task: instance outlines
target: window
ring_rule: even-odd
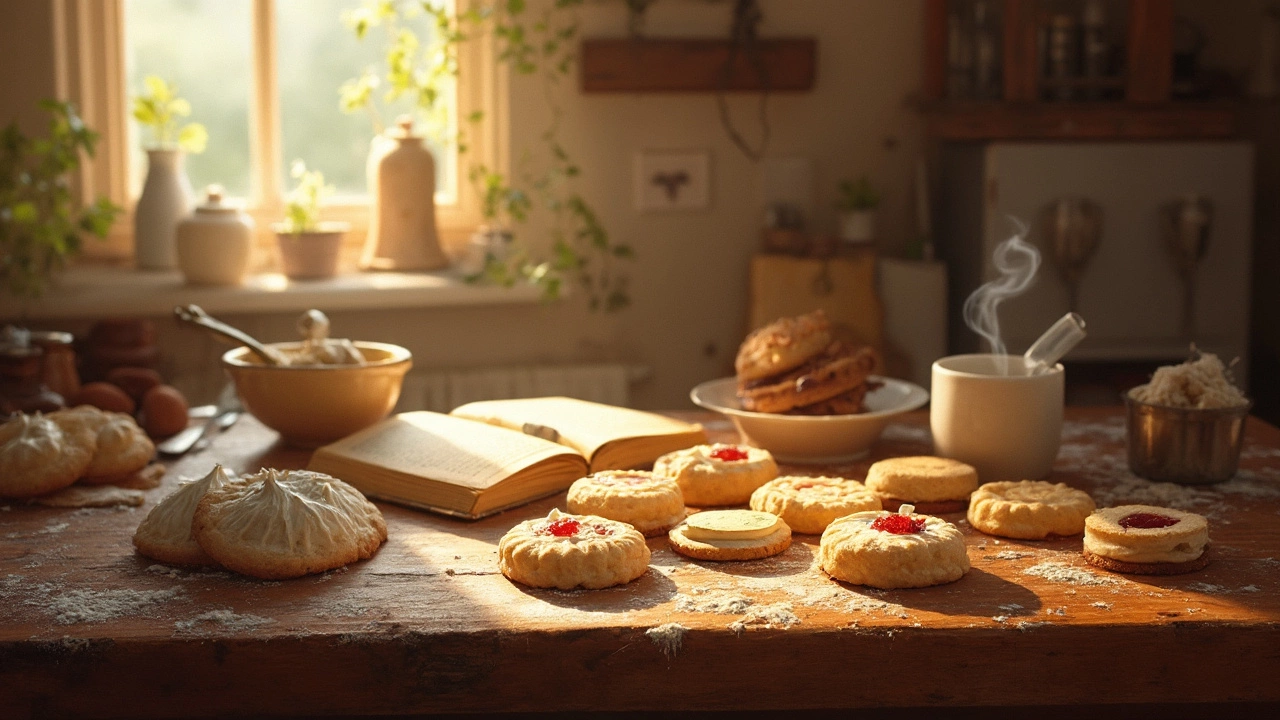
[[[375,124],[367,114],[344,114],[339,107],[339,87],[369,66],[384,63],[385,44],[376,29],[361,41],[342,21],[343,12],[360,6],[360,0],[103,0],[92,3],[55,0],[55,22],[61,42],[58,76],[63,94],[78,103],[88,122],[103,134],[97,157],[80,179],[86,193],[105,193],[129,209],[139,194],[146,170],[143,147],[151,140],[130,117],[130,102],[148,74],[170,81],[193,106],[190,120],[205,124],[210,136],[207,151],[187,158],[187,172],[197,192],[208,183],[221,183],[231,195],[246,198],[262,229],[280,218],[291,162],[300,158],[338,188],[327,217],[352,221],[358,228],[367,222],[366,164]],[[498,134],[503,117],[496,92],[500,82],[487,38],[461,47],[459,85],[444,92],[451,126],[424,133],[437,159],[437,213],[443,239],[458,242],[479,222],[478,202],[461,177],[455,145],[439,140],[454,136],[457,118],[483,107],[489,122],[468,137],[468,152],[491,167],[503,167]],[[127,254],[131,220],[127,215],[118,222],[116,254]],[[409,106],[383,108],[385,125]],[[415,27],[425,42],[430,24],[425,19]],[[454,0],[435,0],[450,8]]]

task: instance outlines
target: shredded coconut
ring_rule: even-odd
[[[1055,562],[1043,562],[1023,570],[1023,574],[1039,577],[1049,581],[1078,585],[1099,586],[1118,585],[1120,581],[1113,578],[1099,576],[1086,570]]]
[[[1136,387],[1129,392],[1132,398],[1144,403],[1169,407],[1202,409],[1238,407],[1247,403],[1246,399],[1229,378],[1227,369],[1216,355],[1209,353],[1201,353],[1199,358],[1177,365],[1162,367],[1156,370],[1149,384]]]
[[[231,631],[249,631],[277,621],[273,619],[250,614],[237,614],[229,608],[224,608],[203,613],[187,620],[175,621],[174,626],[178,632],[202,634],[208,633],[212,629]]]
[[[681,649],[688,628],[677,623],[668,623],[645,630],[645,634],[659,649],[668,659],[674,658]]]

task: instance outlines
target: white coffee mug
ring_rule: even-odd
[[[977,469],[980,482],[1042,478],[1048,474],[1059,450],[1063,423],[1064,393],[1064,370],[1061,364],[1041,374],[1032,375],[1021,357],[975,354],[944,357],[932,365],[932,398],[930,421],[936,454],[971,464]],[[1002,364],[1008,371],[1002,374]]]

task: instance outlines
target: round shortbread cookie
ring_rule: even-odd
[[[842,478],[783,476],[775,479],[758,488],[751,496],[750,505],[752,509],[778,515],[795,532],[806,534],[820,534],[835,518],[858,512],[881,509],[881,499],[859,482]]]
[[[154,444],[132,417],[125,413],[102,411],[91,406],[80,406],[76,408],[56,411],[49,416],[65,430],[88,431],[96,435],[96,445],[92,461],[83,473],[82,482],[89,484],[103,484],[126,479],[147,466],[155,454]]]
[[[778,475],[776,462],[767,450],[747,446],[716,444],[697,446],[669,453],[659,458],[654,465],[654,473],[673,478],[682,490],[684,504],[694,507],[722,506],[746,504],[755,490]]]
[[[232,481],[220,465],[216,465],[204,478],[185,482],[153,508],[138,527],[133,538],[133,543],[140,554],[161,562],[180,565],[213,565],[217,564],[198,544],[192,532],[193,519],[197,506],[208,490],[220,487]]]
[[[840,343],[833,343],[825,353],[811,360],[803,366],[781,376],[752,382],[740,383],[737,393],[744,410],[766,413],[785,413],[801,407],[822,403],[851,392],[865,383],[877,363],[877,354],[870,348],[848,349]]]
[[[567,505],[570,512],[576,514],[595,515],[630,524],[647,537],[662,535],[685,518],[686,513],[682,493],[674,479],[650,472],[626,470],[612,470],[599,472],[574,482],[568,490]]]
[[[1142,505],[1127,505],[1097,510],[1085,520],[1083,548],[1086,558],[1095,564],[1101,559],[1138,566],[1148,566],[1144,574],[1164,574],[1176,566],[1186,567],[1182,572],[1198,569],[1193,563],[1201,559],[1209,545],[1208,524],[1203,516],[1174,509]],[[1166,570],[1155,572],[1166,565]]]
[[[547,517],[525,521],[515,526],[503,536],[498,545],[500,571],[509,579],[533,587],[568,590],[576,588],[597,589],[628,583],[644,574],[648,567],[650,552],[641,533],[628,524],[593,515],[572,515],[553,509]]]
[[[72,428],[65,430],[48,417],[38,413],[17,415],[0,426],[0,497],[17,498],[33,497],[62,489],[74,483],[83,473],[92,461],[96,441],[93,433]]]
[[[857,513],[834,520],[822,535],[819,551],[821,567],[833,578],[851,583],[884,589],[927,587],[958,580],[971,568],[962,534],[954,525],[936,517],[879,511]]]
[[[716,561],[738,561],[764,558],[784,552],[791,545],[791,530],[785,521],[770,513],[748,510],[720,510],[695,513],[667,534],[674,552],[696,559]]]
[[[953,459],[928,456],[910,456],[886,459],[876,462],[869,468],[865,482],[868,488],[880,494],[883,498],[915,503],[954,501],[967,501],[970,495],[978,486],[978,478],[975,468]]]
[[[1019,539],[1042,539],[1051,535],[1064,536],[1080,535],[1084,530],[1085,520],[1096,507],[1089,494],[1060,483],[1024,480],[987,483],[980,486],[970,497],[967,518],[972,527],[989,535]]]
[[[799,366],[828,347],[832,340],[830,323],[821,309],[811,313],[795,317],[780,319],[754,331],[743,342],[735,359],[735,371],[740,382],[768,377]]]
[[[382,513],[355,488],[331,476],[307,471],[267,469],[208,490],[196,506],[191,531],[198,544],[210,557],[228,569],[262,579],[285,579],[328,570],[371,557],[388,535]]]

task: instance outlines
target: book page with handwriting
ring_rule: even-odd
[[[327,447],[330,452],[407,474],[478,490],[483,490],[531,465],[556,455],[577,455],[573,450],[535,437],[472,421],[431,412],[421,411],[400,414]]]

